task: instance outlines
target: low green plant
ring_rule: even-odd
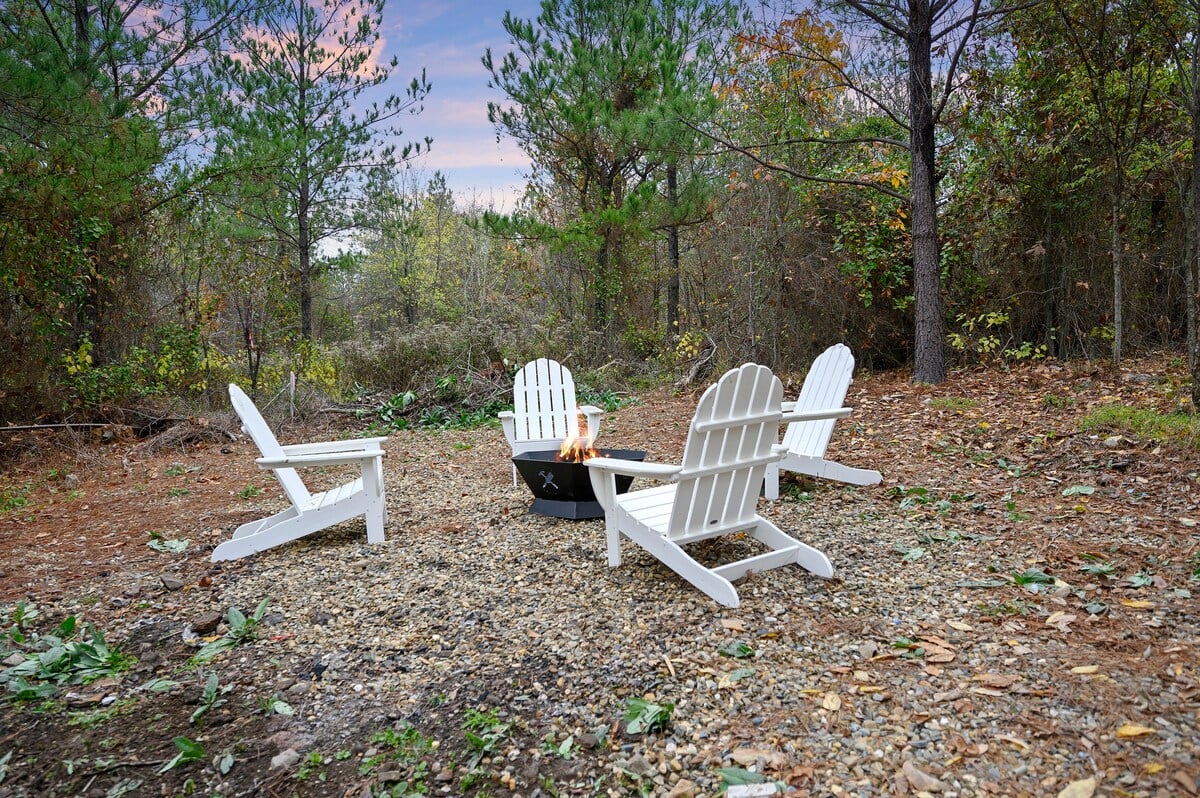
[[[930,400],[930,407],[934,409],[941,409],[955,411],[961,411],[975,408],[979,406],[978,400],[964,397],[954,397],[935,397]]]
[[[1152,440],[1162,443],[1170,443],[1193,449],[1200,449],[1200,416],[1177,413],[1161,413],[1148,409],[1131,407],[1124,405],[1111,404],[1098,407],[1086,415],[1081,424],[1084,432],[1115,431],[1128,434],[1132,437]]]
[[[185,467],[178,463],[174,463],[165,470],[165,476],[170,477],[183,475],[186,471]]]
[[[753,658],[757,652],[752,646],[742,641],[734,641],[727,644],[718,649],[718,653],[724,656],[738,659]]]
[[[198,726],[202,718],[210,711],[228,702],[223,696],[227,694],[233,689],[233,685],[220,686],[218,674],[214,672],[208,675],[203,690],[199,706],[190,717],[189,722]]]
[[[899,651],[902,658],[907,659],[922,659],[925,655],[926,651],[919,641],[906,637],[901,637],[891,642],[891,647]]]
[[[162,532],[152,531],[147,533],[151,539],[147,542],[147,546],[157,551],[167,553],[180,553],[186,550],[190,542],[185,539],[180,540],[165,538]]]
[[[31,487],[28,483],[22,486],[6,486],[0,490],[0,512],[12,512],[25,507],[28,503],[28,497]]]
[[[555,740],[552,733],[547,739],[543,741],[543,750],[549,753],[556,755],[562,759],[567,760],[571,760],[579,750],[579,747],[575,740],[574,735],[569,735],[564,739],[560,741]]]
[[[669,727],[674,709],[674,704],[670,702],[651,702],[644,698],[634,696],[627,700],[623,719],[626,724],[626,732],[631,735],[664,731]]]
[[[53,696],[61,686],[84,684],[106,677],[117,676],[129,670],[135,661],[133,657],[108,645],[101,631],[91,624],[79,625],[76,616],[68,616],[57,628],[54,633],[41,635],[21,631],[14,625],[7,638],[18,647],[14,653],[24,658],[18,663],[0,671],[0,683],[6,686],[12,699],[22,701],[40,700]]]
[[[1089,562],[1081,566],[1080,570],[1085,573],[1094,576],[1100,576],[1114,578],[1116,574],[1116,568],[1113,564],[1106,562]]]
[[[256,638],[258,626],[264,616],[269,599],[263,599],[252,615],[248,617],[235,607],[229,609],[226,617],[228,628],[226,634],[204,645],[191,659],[192,664],[209,662],[219,654]]]
[[[237,495],[241,498],[246,499],[252,498],[260,495],[263,493],[263,489],[253,484],[248,484],[243,490],[239,491]]]
[[[436,749],[434,742],[409,725],[399,729],[388,728],[370,737],[372,744],[389,750],[363,759],[359,769],[361,775],[368,776],[381,765],[387,762],[404,769],[404,778],[390,784],[386,791],[371,793],[376,798],[402,796],[428,793],[429,789],[425,782],[428,777],[428,763],[425,757]]]
[[[501,722],[495,710],[478,710],[469,707],[465,713],[462,729],[470,750],[467,768],[473,772],[484,758],[492,754],[507,736],[512,726],[511,722]]]
[[[137,701],[131,698],[119,700],[108,706],[96,709],[69,713],[68,725],[79,728],[88,729],[97,727],[117,716],[125,714],[136,706]]]
[[[295,774],[294,778],[299,781],[306,781],[311,777],[314,770],[322,768],[330,762],[324,755],[317,751],[313,751],[308,754]],[[322,772],[318,775],[318,780],[324,782],[326,779],[326,774]]]
[[[179,750],[175,757],[166,762],[158,772],[161,774],[187,763],[200,760],[205,757],[205,751],[202,745],[183,736],[177,736],[172,740]]]
[[[180,488],[177,487],[173,488],[169,488],[168,495],[173,498],[186,496],[190,494],[191,490],[184,488]]]

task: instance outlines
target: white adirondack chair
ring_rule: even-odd
[[[636,542],[693,585],[723,605],[737,608],[740,597],[731,582],[753,572],[795,563],[820,576],[833,576],[832,564],[822,552],[796,540],[756,513],[756,504],[765,468],[782,456],[777,444],[781,414],[782,384],[767,367],[749,363],[726,373],[702,395],[689,429],[681,466],[665,465],[600,457],[586,460],[596,495],[605,511],[609,566],[621,563],[620,538],[622,534]],[[683,549],[686,544],[743,530],[765,545],[767,552],[713,568],[702,565]],[[650,477],[668,484],[617,495],[616,474]]]
[[[382,464],[383,451],[380,447],[385,438],[365,438],[353,440],[281,446],[252,401],[238,386],[230,383],[229,392],[233,406],[248,433],[263,456],[255,460],[261,469],[273,471],[291,503],[291,507],[264,519],[246,523],[236,529],[231,539],[220,544],[213,550],[212,561],[236,559],[267,549],[360,516],[365,516],[368,543],[383,543],[386,517]],[[356,464],[361,467],[361,476],[339,487],[320,493],[310,493],[295,468],[329,465]]]
[[[833,432],[837,416],[823,419],[788,423],[783,439],[784,457],[766,468],[764,491],[767,500],[778,500],[780,469],[857,485],[877,484],[883,479],[879,471],[850,467],[824,457]],[[796,401],[783,403],[783,411],[813,412],[840,408],[852,379],[854,358],[849,347],[839,343],[828,348],[814,360]],[[846,407],[844,415],[851,413]]]
[[[600,408],[589,405],[577,407],[575,385],[570,370],[552,359],[540,358],[526,364],[514,377],[514,410],[499,413],[504,433],[512,449],[513,456],[529,452],[559,448],[564,439],[580,437],[579,416],[582,412],[586,417],[587,435],[592,441],[598,436],[603,412]],[[517,485],[517,469],[513,465],[513,485]]]

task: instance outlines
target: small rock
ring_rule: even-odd
[[[270,766],[270,770],[291,768],[301,760],[301,756],[295,749],[287,749],[274,756],[271,760]]]
[[[656,774],[656,770],[652,764],[647,760],[645,756],[639,754],[632,757],[629,761],[626,769],[630,772],[640,776],[650,776]]]
[[[181,590],[184,586],[184,582],[176,576],[164,574],[159,577],[164,588],[169,591],[176,591]]]
[[[217,629],[223,617],[218,613],[209,613],[192,620],[191,629],[199,635],[207,635],[212,633]]]
[[[667,794],[667,798],[695,798],[699,791],[698,785],[686,779],[680,779]]]
[[[599,739],[597,735],[592,733],[585,733],[579,735],[576,739],[576,741],[581,748],[591,750],[599,746]]]

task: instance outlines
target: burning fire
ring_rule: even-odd
[[[593,446],[593,439],[588,428],[586,421],[581,413],[579,420],[580,435],[576,437],[569,436],[564,439],[558,453],[557,460],[562,461],[581,463],[590,458],[598,456],[598,452]]]

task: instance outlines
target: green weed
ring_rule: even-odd
[[[1200,449],[1200,416],[1177,413],[1165,414],[1150,410],[1112,404],[1096,408],[1083,419],[1082,427],[1085,432],[1108,431],[1122,432],[1138,438],[1153,440],[1162,443],[1170,443],[1189,448]]]

